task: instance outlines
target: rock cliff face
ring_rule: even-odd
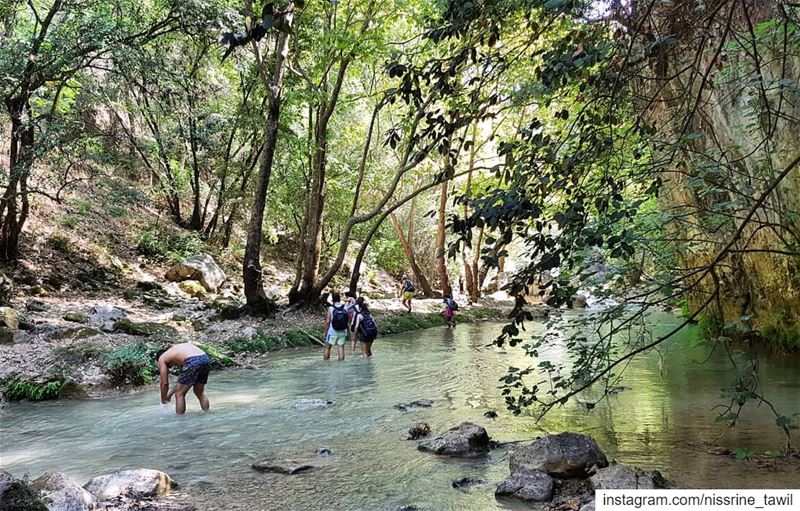
[[[652,50],[651,78],[647,80],[651,100],[647,106],[651,123],[665,130],[671,140],[685,143],[677,153],[662,150],[660,156],[670,156],[672,163],[664,174],[665,187],[661,196],[661,209],[672,218],[665,227],[683,248],[678,251],[678,262],[693,287],[688,295],[689,310],[696,310],[708,301],[707,314],[717,324],[739,323],[740,328],[756,330],[767,341],[800,348],[800,166],[797,161],[800,154],[800,60],[796,15],[773,0],[736,2],[729,0],[664,4],[651,21],[654,33],[669,34],[659,50]],[[715,262],[712,271],[694,271]],[[722,259],[719,254],[730,245]]]

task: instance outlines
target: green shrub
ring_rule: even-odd
[[[264,353],[277,350],[286,346],[286,342],[280,337],[267,335],[261,332],[257,332],[252,338],[248,339],[240,337],[230,339],[224,343],[225,348],[230,352],[235,353]]]
[[[295,330],[291,330],[284,332],[282,337],[287,347],[298,347],[308,345],[311,341],[306,333]],[[312,332],[312,335],[314,335],[321,339],[324,334],[320,331]]]
[[[3,391],[3,395],[10,401],[17,401],[23,399],[27,399],[31,401],[38,401],[56,399],[58,395],[58,391],[63,383],[63,380],[53,380],[46,382],[37,382],[19,378],[15,378],[7,382]]]
[[[62,216],[59,221],[59,224],[63,227],[68,229],[72,229],[77,226],[78,220],[75,216],[69,215]]]
[[[52,234],[47,240],[47,244],[51,249],[62,252],[69,252],[72,248],[72,244],[71,240],[67,237],[61,234]]]
[[[198,344],[198,347],[208,355],[210,359],[212,369],[219,369],[234,366],[235,362],[228,356],[220,351],[218,347],[206,344]]]
[[[137,244],[136,249],[139,254],[149,257],[160,258],[164,256],[168,249],[167,245],[161,238],[158,233],[150,230],[145,230],[140,233]]]
[[[189,233],[171,234],[151,229],[147,229],[140,232],[137,244],[137,252],[144,256],[159,260],[162,260],[172,264],[179,262],[188,257],[207,251],[208,247],[198,233]]]
[[[393,275],[397,276],[401,275],[405,271],[407,264],[407,260],[401,244],[396,238],[389,239],[374,239],[369,248],[373,251],[375,264]]]
[[[144,342],[138,343],[120,348],[108,354],[105,364],[106,370],[111,378],[113,383],[118,385],[122,384],[143,385],[151,383],[158,372],[155,356],[160,346]]]

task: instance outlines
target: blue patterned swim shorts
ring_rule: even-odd
[[[186,385],[206,384],[208,379],[208,375],[210,371],[210,360],[207,354],[189,357],[185,360],[178,378],[178,383]]]

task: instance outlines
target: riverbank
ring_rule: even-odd
[[[14,311],[23,319],[23,328],[14,331],[12,343],[0,345],[0,385],[6,400],[36,400],[95,397],[127,392],[151,383],[157,375],[154,364],[155,353],[164,345],[190,341],[198,344],[211,355],[215,369],[250,367],[256,358],[281,350],[307,347],[323,337],[323,310],[297,310],[286,307],[271,317],[256,317],[243,314],[239,303],[228,299],[204,301],[169,294],[155,286],[132,299],[113,296],[72,300],[45,297],[28,299],[23,307]],[[415,300],[413,313],[407,313],[398,300],[377,299],[370,302],[382,336],[444,325],[440,300]],[[505,319],[513,306],[512,302],[487,299],[478,304],[463,304],[456,317],[460,323]],[[536,310],[542,317],[548,313],[545,308]]]

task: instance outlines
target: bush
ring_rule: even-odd
[[[158,372],[155,355],[159,351],[159,346],[143,342],[138,343],[120,348],[112,352],[107,356],[105,366],[107,372],[111,378],[113,383],[119,385],[123,384],[142,385],[151,383]]]
[[[207,251],[208,249],[205,243],[198,233],[189,233],[171,234],[151,229],[146,229],[140,233],[137,244],[137,252],[144,256],[159,260],[165,261],[171,264],[177,263],[190,256],[199,254]]]
[[[395,276],[399,276],[403,274],[407,266],[407,260],[401,244],[396,238],[394,239],[374,239],[371,244],[370,248],[374,255],[374,261],[377,266],[385,270]]]
[[[17,401],[23,399],[27,399],[31,401],[38,401],[56,399],[58,396],[58,392],[63,382],[62,380],[54,380],[46,382],[37,382],[20,378],[16,378],[7,382],[3,391],[3,395],[10,401]]]
[[[67,237],[61,234],[52,234],[47,240],[47,244],[51,249],[62,252],[69,252],[72,248],[72,244],[71,240]]]
[[[261,332],[258,332],[250,339],[240,337],[230,339],[224,343],[225,348],[232,353],[264,353],[277,350],[286,346],[286,342],[280,337],[267,335]]]
[[[72,229],[77,226],[78,220],[75,216],[69,215],[62,216],[59,221],[59,224],[63,227],[68,229]]]
[[[236,365],[234,361],[228,356],[220,351],[218,347],[206,344],[198,344],[198,347],[208,355],[210,359],[212,369],[219,369]]]

